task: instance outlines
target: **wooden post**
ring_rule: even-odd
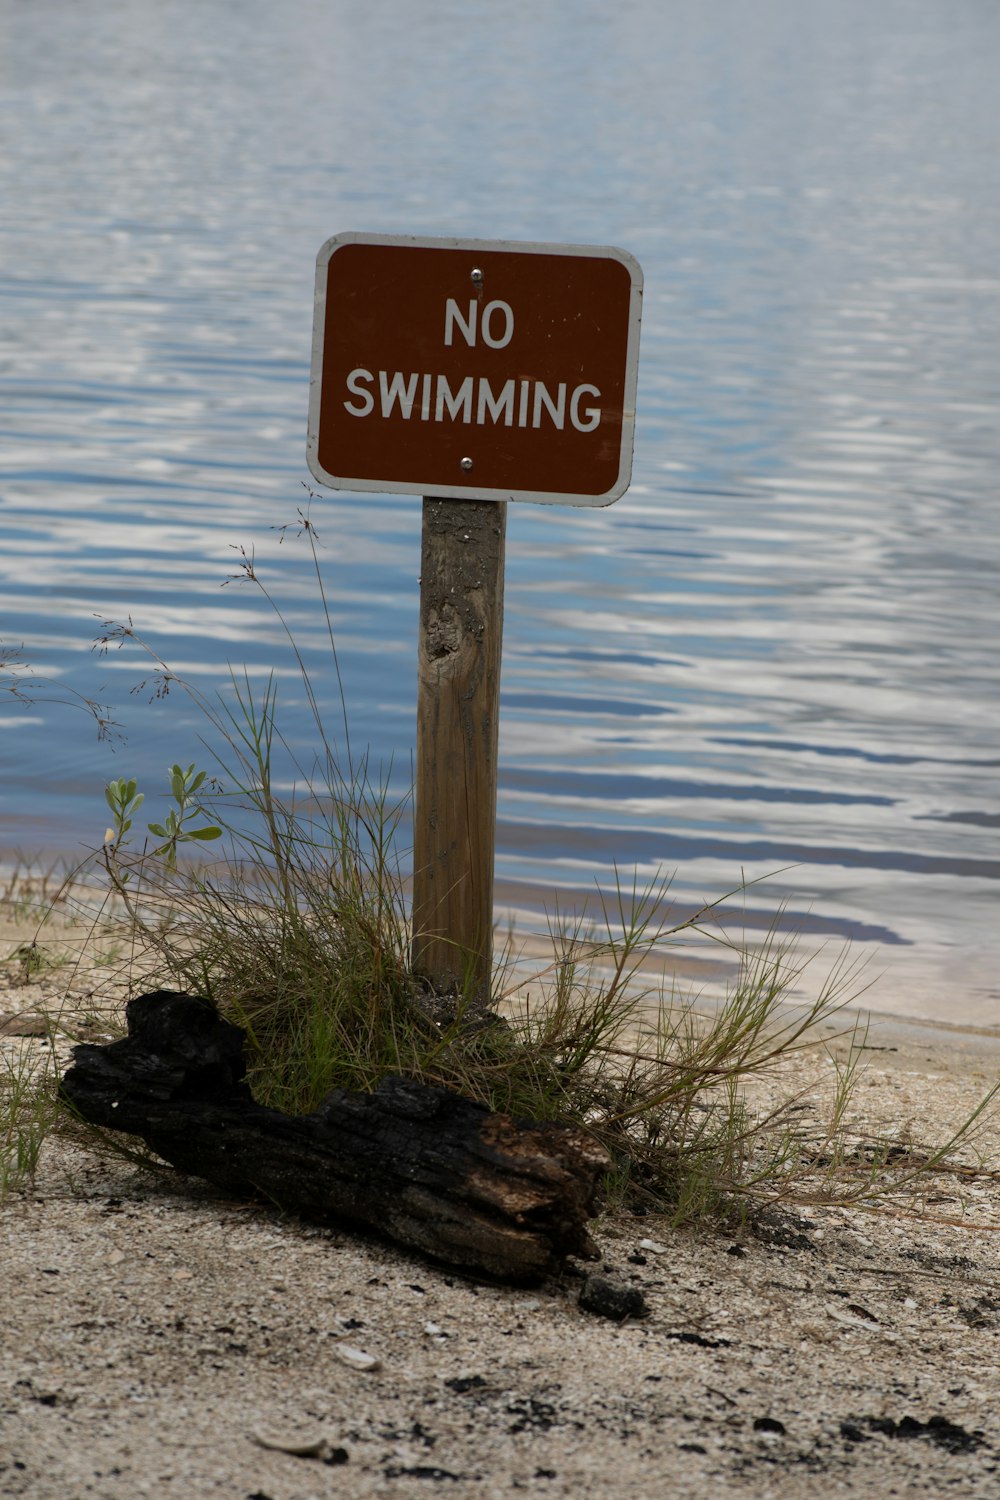
[[[441,993],[458,987],[482,1004],[489,998],[492,961],[493,893],[500,671],[502,642],[506,502],[424,498],[418,670],[418,710],[415,801],[412,966]]]

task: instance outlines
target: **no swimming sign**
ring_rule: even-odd
[[[347,233],[328,240],[318,256],[308,451],[309,467],[318,481],[333,488],[496,500],[519,500],[593,506],[609,505],[627,489],[631,472],[643,273],[634,258],[622,249],[453,239],[427,239]]]

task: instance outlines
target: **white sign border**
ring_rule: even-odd
[[[633,456],[639,344],[643,290],[643,272],[634,255],[618,247],[397,235],[348,231],[335,235],[325,242],[317,255],[306,462],[313,477],[327,488],[367,493],[397,493],[470,500],[515,501],[597,508],[609,506],[622,496],[630,485]],[[613,487],[599,495],[581,495],[561,492],[491,489],[417,482],[375,482],[348,476],[330,475],[320,464],[318,456],[321,384],[326,318],[326,295],[329,261],[339,248],[353,244],[468,250],[472,252],[505,252],[555,255],[616,260],[627,269],[631,282],[619,474]]]

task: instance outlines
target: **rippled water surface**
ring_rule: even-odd
[[[681,906],[763,875],[738,909],[753,932],[785,901],[808,937],[850,938],[886,972],[872,1003],[941,1019],[1000,1025],[998,588],[1000,435],[1000,112],[995,100],[1000,10],[985,0],[804,3],[799,0],[637,0],[614,7],[578,0],[465,1],[241,0],[0,0],[0,636],[52,683],[49,698],[84,694],[112,704],[129,740],[113,751],[72,704],[0,702],[2,842],[7,851],[74,851],[101,841],[107,777],[136,774],[152,794],[171,760],[205,759],[198,720],[177,691],[150,705],[136,654],[91,652],[102,621],[128,619],[176,671],[211,693],[234,662],[257,682],[277,671],[286,731],[309,755],[310,724],[279,623],[252,585],[225,582],[247,548],[315,670],[333,724],[339,705],[306,550],[287,526],[307,499],[304,452],[314,255],[325,238],[347,229],[624,245],[641,260],[646,277],[634,484],[607,512],[514,505],[509,520],[497,899],[526,926],[561,887],[565,906],[619,868],[672,869]],[[325,493],[312,501],[355,741],[407,780],[414,732],[419,499]]]

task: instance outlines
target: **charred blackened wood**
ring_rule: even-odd
[[[390,1075],[370,1095],[334,1089],[312,1115],[291,1116],[255,1103],[247,1086],[242,1030],[221,1018],[207,999],[158,990],[128,1003],[128,1037],[108,1045],[79,1045],[61,1086],[62,1096],[83,1119],[101,1127],[135,1134],[170,1165],[241,1195],[258,1195],[315,1221],[359,1225],[444,1262],[508,1279],[531,1279],[557,1266],[565,1256],[593,1254],[585,1223],[593,1216],[601,1177],[610,1164],[602,1148],[573,1126],[515,1121],[452,1092]]]

